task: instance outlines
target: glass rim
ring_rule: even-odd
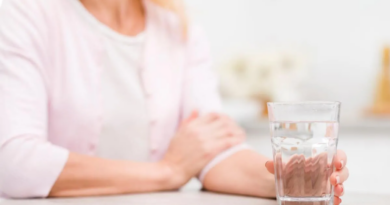
[[[287,102],[267,102],[268,107],[269,106],[274,105],[316,105],[314,104],[321,105],[327,104],[330,105],[341,105],[341,102],[339,101],[290,101],[292,102],[285,101]]]

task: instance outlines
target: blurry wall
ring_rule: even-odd
[[[318,1],[306,0],[186,0],[192,19],[204,27],[210,40],[216,65],[242,52],[259,51],[265,51],[277,49],[284,49],[295,50],[306,54],[309,62],[310,76],[305,92],[309,94],[307,100],[338,100],[343,102],[343,119],[353,119],[361,114],[363,109],[370,106],[373,99],[373,93],[378,72],[380,67],[381,49],[386,43],[390,44],[390,12],[388,12],[390,1],[386,0],[322,0]]]
[[[305,53],[308,57],[310,68],[310,77],[306,91],[309,95],[310,100],[338,100],[343,102],[343,119],[354,118],[362,114],[362,109],[368,107],[373,99],[373,91],[375,87],[375,81],[381,65],[381,50],[383,45],[390,42],[390,12],[388,12],[390,1],[386,0],[324,0],[318,1],[304,0],[186,0],[193,20],[201,24],[205,29],[210,39],[216,65],[240,52],[279,49],[290,49]]]

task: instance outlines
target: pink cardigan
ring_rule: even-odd
[[[66,163],[69,151],[90,155],[94,155],[102,121],[102,99],[100,86],[102,59],[104,47],[97,35],[93,35],[91,31],[74,10],[75,0],[5,0],[0,10],[0,192],[7,197],[19,198],[32,197],[46,197]],[[210,55],[207,43],[199,29],[191,27],[187,41],[182,41],[180,22],[175,15],[145,0],[144,4],[147,12],[146,45],[144,53],[142,80],[147,92],[148,105],[151,122],[150,143],[151,160],[156,161],[162,158],[181,120],[193,110],[198,109],[203,112],[220,110],[220,101],[217,92],[216,81],[210,68]]]

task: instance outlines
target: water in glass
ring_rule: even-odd
[[[281,122],[275,121],[270,123],[271,135],[275,166],[276,192],[277,190],[278,200],[280,205],[329,205],[333,204],[333,188],[329,180],[330,176],[333,171],[333,159],[337,146],[338,122]]]

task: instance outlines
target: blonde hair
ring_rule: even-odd
[[[186,37],[188,32],[188,19],[185,8],[184,3],[182,0],[151,0],[151,1],[160,6],[163,8],[164,8],[173,12],[179,17],[181,24],[184,37]]]

